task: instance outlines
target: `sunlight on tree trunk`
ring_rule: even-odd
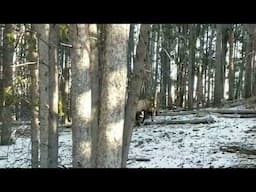
[[[72,160],[73,167],[78,168],[80,167],[89,168],[92,166],[91,157],[91,121],[91,88],[90,65],[90,46],[88,37],[89,29],[88,24],[71,24],[71,41],[73,46],[71,52],[72,63],[71,67],[72,75],[72,81],[71,92],[72,98],[71,102],[72,112],[72,139],[73,141],[72,152],[73,162]]]
[[[40,113],[39,111],[40,117],[40,168],[47,168],[48,164],[48,126],[49,106],[49,82],[48,78],[49,74],[49,68],[48,70],[49,64],[49,60],[48,51],[49,47],[48,43],[49,39],[49,24],[36,24],[34,25],[38,36],[39,45],[39,81],[40,103]]]
[[[101,104],[100,113],[99,129],[98,142],[98,150],[97,167],[102,168],[121,168],[122,148],[122,142],[124,125],[125,105],[125,100],[127,81],[127,54],[128,44],[129,24],[107,24],[105,27],[106,38],[105,41],[104,58],[102,74]]]
[[[58,37],[59,33],[59,26],[56,24],[50,24],[49,41],[50,45],[49,48],[49,123],[48,144],[48,167],[51,168],[57,168],[58,164],[58,128],[57,130],[58,124],[58,45],[59,41]]]

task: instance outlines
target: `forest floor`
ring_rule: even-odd
[[[207,113],[202,116],[211,116],[215,121],[214,123],[204,124],[186,124],[164,125],[145,125],[138,127],[134,127],[127,168],[256,168],[256,118],[231,118],[223,117],[213,113]],[[15,144],[8,146],[0,146],[0,168],[27,168],[31,167],[30,159],[31,157],[30,148],[31,150],[31,144],[28,132],[29,125],[22,125],[17,128],[19,135]],[[59,167],[71,167],[72,139],[70,128],[61,128],[59,132]],[[159,116],[155,117],[155,121],[176,120],[186,120],[198,118],[198,114],[190,114],[188,115],[166,116]]]

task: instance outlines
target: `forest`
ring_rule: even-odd
[[[256,61],[256,24],[190,24],[93,24],[0,24],[0,168],[231,168],[256,168]]]

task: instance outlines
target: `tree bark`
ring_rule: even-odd
[[[195,52],[196,44],[195,27],[197,27],[193,24],[190,24],[190,55],[188,67],[188,108],[190,111],[193,107],[193,101],[194,83],[194,77],[195,59]]]
[[[142,24],[140,30],[139,40],[137,48],[133,75],[132,75],[128,85],[128,96],[126,104],[125,115],[124,129],[123,138],[122,161],[122,167],[126,167],[126,163],[128,158],[129,148],[130,143],[132,135],[132,130],[135,123],[135,119],[136,109],[138,103],[140,92],[140,88],[142,85],[142,81],[144,77],[145,73],[145,69],[144,68],[147,56],[148,56],[147,50],[147,46],[148,40],[147,42],[148,33],[150,29],[150,27],[151,26]]]
[[[211,69],[212,71],[212,51],[213,53],[212,49],[213,35],[211,32],[211,36],[209,42],[209,48],[207,60],[208,60],[208,70],[207,74],[208,78],[207,93],[207,106],[210,106],[211,98],[210,96],[211,92],[211,86],[212,74]],[[210,26],[211,28],[211,25]],[[211,31],[212,33],[212,30]]]
[[[90,47],[90,69],[91,77],[92,97],[92,109],[91,114],[92,120],[91,124],[92,134],[92,167],[97,167],[96,162],[97,164],[97,151],[98,135],[99,117],[100,97],[100,79],[99,74],[100,76],[101,72],[99,64],[99,51],[97,45],[102,45],[102,35],[98,34],[97,31],[97,27],[99,27],[95,24],[90,24],[89,27]],[[101,33],[104,31],[100,31]]]
[[[198,63],[197,80],[197,86],[196,90],[197,100],[197,108],[198,110],[201,104],[202,106],[203,100],[203,82],[202,84],[203,78],[203,66],[204,58],[203,60],[204,54],[204,37],[202,37],[201,39],[200,37],[200,50],[199,54],[201,58],[200,57],[201,62]],[[199,27],[199,29],[201,33],[198,34],[201,34],[203,36],[204,34],[204,29],[202,28],[200,29]]]
[[[229,100],[233,100],[234,98],[234,82],[235,78],[234,74],[235,70],[234,72],[233,54],[233,46],[234,36],[232,24],[229,29],[229,71],[228,75],[229,81]]]
[[[4,29],[3,50],[3,83],[3,88],[2,93],[3,91],[2,112],[2,116],[1,141],[1,145],[8,145],[12,143],[11,138],[11,124],[13,120],[12,118],[12,114],[14,109],[13,100],[13,93],[14,95],[13,88],[13,68],[10,66],[13,65],[13,56],[15,49],[15,38],[14,31],[15,25],[13,24],[6,24]]]
[[[105,30],[106,34],[104,56],[102,75],[101,101],[100,116],[98,135],[98,150],[97,167],[102,168],[121,168],[122,150],[122,145],[125,111],[125,107],[127,71],[127,55],[129,28],[129,24],[107,24]]]
[[[72,141],[73,139],[72,154],[73,159],[72,163],[74,168],[84,167],[88,168],[92,166],[91,157],[91,121],[91,88],[90,65],[90,61],[89,57],[90,53],[90,47],[88,35],[88,24],[71,24],[71,41],[73,46],[71,54],[72,62],[71,68],[72,76],[71,96],[72,118]]]
[[[39,54],[39,81],[40,103],[40,109],[39,113],[40,125],[40,168],[47,168],[48,164],[48,130],[49,102],[49,82],[48,78],[49,72],[48,66],[49,68],[49,55],[48,57],[49,51],[48,53],[49,45],[48,46],[49,38],[49,24],[35,24],[35,29],[38,35],[39,40],[38,44]]]
[[[244,97],[247,98],[252,96],[252,92],[253,84],[252,85],[253,79],[253,68],[255,60],[255,49],[254,51],[255,37],[256,25],[254,24],[247,24],[246,26],[249,34],[249,38],[247,44],[246,64],[245,71],[245,82],[244,93]]]
[[[223,28],[222,24],[217,24],[217,31],[216,48],[216,57],[215,66],[216,64],[215,71],[215,76],[214,93],[214,104],[215,106],[219,106],[221,105],[222,93],[222,84],[223,86],[222,77],[223,77],[222,70],[222,50],[222,28]]]
[[[244,74],[244,70],[245,66],[244,63],[246,63],[246,47],[247,47],[245,39],[243,39],[242,49],[241,53],[242,57],[242,62],[240,63],[239,70],[239,76],[236,88],[235,97],[235,99],[239,99],[241,96],[243,80]],[[245,33],[243,32],[242,34],[244,38],[245,34]]]
[[[29,46],[28,50],[28,54],[27,56],[28,62],[36,62],[36,64],[30,65],[31,83],[30,92],[31,90],[31,109],[32,113],[31,122],[31,140],[32,144],[31,149],[31,158],[32,168],[38,168],[39,166],[39,136],[40,138],[39,131],[40,127],[39,126],[39,76],[38,65],[39,61],[38,52],[38,43],[34,29],[34,28],[33,24],[31,28],[32,30],[29,34],[29,39],[30,43],[27,45]]]
[[[57,168],[58,164],[58,128],[57,130],[58,124],[58,52],[59,36],[58,38],[59,32],[59,26],[56,24],[50,24],[49,41],[50,46],[49,47],[49,124],[48,145],[48,167],[51,168]]]

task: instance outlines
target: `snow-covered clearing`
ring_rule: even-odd
[[[214,114],[208,114],[217,121],[214,123],[208,124],[156,125],[149,125],[134,128],[131,144],[128,163],[128,168],[217,168],[240,167],[256,167],[256,155],[243,153],[238,151],[226,151],[221,149],[235,146],[244,147],[252,151],[256,150],[256,118],[224,118]],[[26,136],[20,137],[16,139],[16,144],[8,146],[0,146],[0,168],[15,168],[13,167],[24,168],[31,167],[30,159],[31,157],[30,151],[31,147],[30,137]],[[71,129],[65,128],[61,128],[59,132],[59,167],[71,167],[72,140]],[[178,120],[191,119],[196,118],[196,115],[184,115],[182,116],[161,116],[155,117],[155,121],[173,119]],[[29,128],[23,124],[22,129]]]

